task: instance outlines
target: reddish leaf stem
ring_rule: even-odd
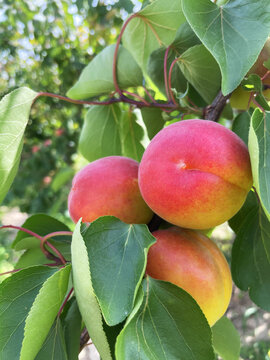
[[[150,105],[150,103],[149,103],[142,97],[137,94],[129,92],[130,91],[123,90],[122,93],[124,93],[128,95],[133,96],[133,97],[138,99],[144,103],[145,105],[145,106],[149,107]]]
[[[168,83],[167,68],[168,55],[170,50],[170,46],[168,46],[165,52],[164,59],[164,81],[165,85],[166,93],[168,100],[170,100],[170,96]]]
[[[15,270],[11,270],[3,273],[0,273],[0,276],[2,276],[12,273],[17,272],[23,269],[13,269]]]
[[[67,261],[66,260],[58,249],[53,246],[50,242],[46,242],[47,246],[50,247],[51,250],[56,254],[57,254],[58,257],[63,265],[65,265]],[[40,244],[42,250],[42,252],[44,248],[46,252],[46,250],[45,247]]]
[[[30,235],[35,237],[41,241],[42,241],[43,237],[34,232],[25,228],[19,226],[9,225],[4,225],[0,227],[0,229],[9,228],[10,228],[22,231],[29,234]]]
[[[117,75],[117,57],[120,44],[123,34],[126,28],[130,21],[137,16],[136,12],[135,14],[131,15],[124,23],[117,40],[114,53],[113,64],[113,78],[114,86],[116,91],[120,96],[121,98],[122,93],[120,88],[118,84]]]
[[[74,289],[73,290],[73,286],[67,295],[58,312],[57,317],[58,317],[60,316],[62,312],[64,307],[69,299]]]
[[[175,99],[173,94],[171,82],[172,78],[172,73],[174,65],[179,61],[179,58],[175,58],[171,64],[169,71],[169,75],[168,84],[169,88],[170,100],[172,100],[175,105],[175,106],[179,106],[178,105]]]
[[[152,96],[145,86],[143,86],[145,92],[152,101],[154,104],[159,104],[157,102]]]
[[[73,234],[73,232],[69,231],[56,231],[58,232],[53,232],[48,234],[45,236],[43,236],[42,242],[48,241],[47,240],[47,239],[57,236],[61,236],[68,235],[72,236]]]

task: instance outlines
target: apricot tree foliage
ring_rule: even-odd
[[[270,72],[270,61],[264,61],[265,74],[259,76],[253,67],[270,34],[270,4],[268,0],[231,0],[225,1],[195,0],[156,0],[147,2],[139,12],[130,15],[124,23],[116,44],[105,48],[89,63],[67,95],[37,92],[25,87],[16,89],[0,101],[0,201],[4,199],[16,175],[24,140],[23,136],[31,109],[41,96],[53,98],[89,107],[80,136],[79,151],[90,162],[108,156],[126,156],[139,162],[149,141],[163,128],[172,123],[192,118],[207,119],[231,128],[248,145],[254,184],[242,208],[229,222],[236,235],[231,255],[231,269],[234,282],[241,290],[248,291],[252,302],[270,312],[270,161],[269,137],[270,107],[264,95],[269,86],[264,82]],[[103,360],[158,359],[211,360],[218,354],[225,360],[239,359],[240,346],[239,337],[231,322],[224,316],[211,328],[197,303],[187,292],[173,284],[153,279],[145,274],[148,250],[156,241],[151,232],[169,224],[156,216],[147,224],[127,224],[114,217],[108,216],[101,217],[90,224],[83,224],[80,219],[74,229],[45,214],[34,214],[20,227],[9,225],[1,227],[16,228],[18,232],[13,244],[14,249],[23,251],[11,275],[0,284],[0,358],[19,360],[44,359],[73,360],[91,337]],[[239,87],[248,94],[247,112],[240,112],[229,104],[230,94]],[[246,75],[252,67],[255,73]]]

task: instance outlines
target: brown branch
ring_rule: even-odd
[[[84,328],[81,334],[80,339],[80,352],[82,351],[85,346],[86,346],[88,341],[90,338],[88,332],[86,328]]]
[[[227,102],[231,95],[231,93],[225,96],[223,95],[221,91],[220,90],[218,94],[216,97],[213,102],[204,109],[204,113],[203,118],[209,120],[217,122]]]

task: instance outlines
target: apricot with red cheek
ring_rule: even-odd
[[[149,207],[162,218],[171,223],[185,228],[198,229],[206,229],[217,226],[229,219],[237,213],[243,204],[252,185],[252,177],[249,153],[247,148],[243,141],[230,130],[219,124],[211,121],[195,119],[182,121],[168,126],[162,130],[152,139],[143,156],[139,170],[139,184],[142,195]]]
[[[190,294],[197,302],[201,308],[211,327],[219,319],[223,316],[229,304],[232,290],[232,282],[230,270],[227,262],[220,249],[207,237],[196,231],[174,227],[165,230],[159,230],[153,233],[157,241],[149,250],[148,255],[146,273],[154,278],[170,282],[182,288]]]
[[[82,217],[82,222],[92,222],[101,216],[110,215],[114,216],[127,223],[148,223],[151,219],[153,214],[142,198],[138,185],[138,162],[129,158],[118,156],[111,156],[96,160],[86,166],[76,174],[73,180],[71,189],[68,199],[68,208],[71,217],[75,223]]]

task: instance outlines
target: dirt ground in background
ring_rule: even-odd
[[[234,288],[231,302],[226,314],[232,321],[241,335],[241,341],[242,345],[248,345],[254,342],[262,340],[270,341],[270,314],[258,308],[251,301],[247,293],[244,293],[235,287]],[[215,229],[211,237],[221,246],[228,249],[231,245],[233,233],[227,224],[223,224]],[[25,221],[28,215],[20,213],[16,208],[12,209],[7,212],[7,208],[1,207],[0,210],[3,225],[11,224],[19,226]],[[93,345],[89,345],[82,351],[79,357],[79,360],[99,360],[100,358],[94,346]]]

